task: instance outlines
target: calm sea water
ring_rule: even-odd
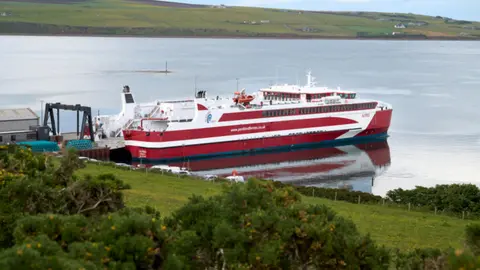
[[[457,182],[480,183],[480,108],[480,47],[478,42],[396,41],[227,40],[211,39],[161,39],[62,37],[0,37],[0,108],[31,106],[39,112],[41,100],[48,102],[79,103],[90,106],[104,114],[118,112],[122,86],[128,84],[135,93],[137,101],[143,102],[158,99],[190,97],[194,91],[195,76],[198,88],[204,88],[212,95],[229,95],[235,91],[238,77],[240,87],[252,91],[273,82],[286,83],[305,82],[305,69],[311,69],[319,84],[357,91],[360,97],[377,99],[393,104],[394,113],[388,141],[390,165],[377,175],[372,186],[366,175],[353,187],[382,195],[394,188],[411,188],[417,185],[427,186]],[[75,127],[73,113],[61,113],[62,131],[72,131]],[[163,70],[166,60],[173,73],[167,75],[134,72],[142,70]]]

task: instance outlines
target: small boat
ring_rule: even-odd
[[[234,93],[235,95],[233,99],[233,100],[235,103],[236,104],[241,103],[239,104],[247,105],[256,98],[253,97],[255,96],[250,95],[246,95],[245,93],[245,89],[243,89],[242,92],[236,92]]]

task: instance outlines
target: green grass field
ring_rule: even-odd
[[[453,247],[461,247],[463,243],[465,226],[472,221],[468,221],[451,217],[391,208],[379,205],[360,205],[317,198],[303,197],[304,202],[312,204],[324,204],[332,208],[339,214],[354,221],[362,233],[369,233],[380,244],[393,248],[399,248],[403,250],[410,250],[415,248],[430,247],[442,248]],[[104,173],[113,173],[132,186],[130,190],[125,191],[125,198],[129,206],[140,206],[149,205],[157,208],[164,217],[187,202],[188,198],[191,194],[210,196],[221,193],[222,185],[200,180],[155,174],[142,171],[127,171],[99,165],[90,164],[77,173],[94,175]]]
[[[0,33],[13,34],[80,34],[158,36],[241,36],[302,37],[355,38],[361,33],[380,38],[392,37],[392,32],[403,32],[409,34],[423,35],[432,38],[456,38],[461,37],[480,38],[480,23],[455,21],[447,23],[441,18],[409,14],[395,14],[362,12],[356,13],[315,13],[315,12],[242,7],[215,8],[211,7],[176,7],[157,5],[147,2],[112,0],[57,1],[57,3],[47,0],[24,0],[20,1],[0,1]],[[407,25],[407,29],[395,29],[394,25],[401,22]],[[426,26],[409,26],[408,23],[425,22]]]

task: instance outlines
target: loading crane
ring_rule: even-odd
[[[76,127],[77,137],[82,138],[86,135],[89,135],[91,141],[94,141],[93,129],[92,116],[92,112],[91,107],[83,106],[79,104],[73,105],[69,105],[58,103],[45,103],[45,109],[44,120],[43,125],[48,126],[51,132],[56,136],[60,130],[60,110],[77,111],[77,120]],[[80,112],[84,113],[80,124]],[[54,110],[56,110],[57,114],[57,118],[55,121]],[[51,126],[47,125],[50,119]],[[88,134],[86,132],[85,128],[88,128]],[[81,130],[79,129],[81,124]]]

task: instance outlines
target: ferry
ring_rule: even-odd
[[[132,154],[132,161],[155,162],[166,160],[179,160],[229,154],[271,150],[281,148],[308,147],[312,145],[323,144],[329,145],[347,141],[352,143],[365,139],[387,137],[393,110],[391,105],[380,101],[359,99],[356,92],[317,86],[314,77],[308,71],[306,85],[278,84],[261,89],[251,94],[245,93],[245,89],[235,92],[233,98],[224,98],[217,96],[209,99],[206,91],[198,91],[193,99],[170,101],[157,101],[151,104],[135,106],[129,87],[124,90],[122,113],[114,119],[97,117],[109,131],[111,136],[118,136],[122,132],[125,148]],[[105,125],[105,119],[109,122],[115,125]]]

